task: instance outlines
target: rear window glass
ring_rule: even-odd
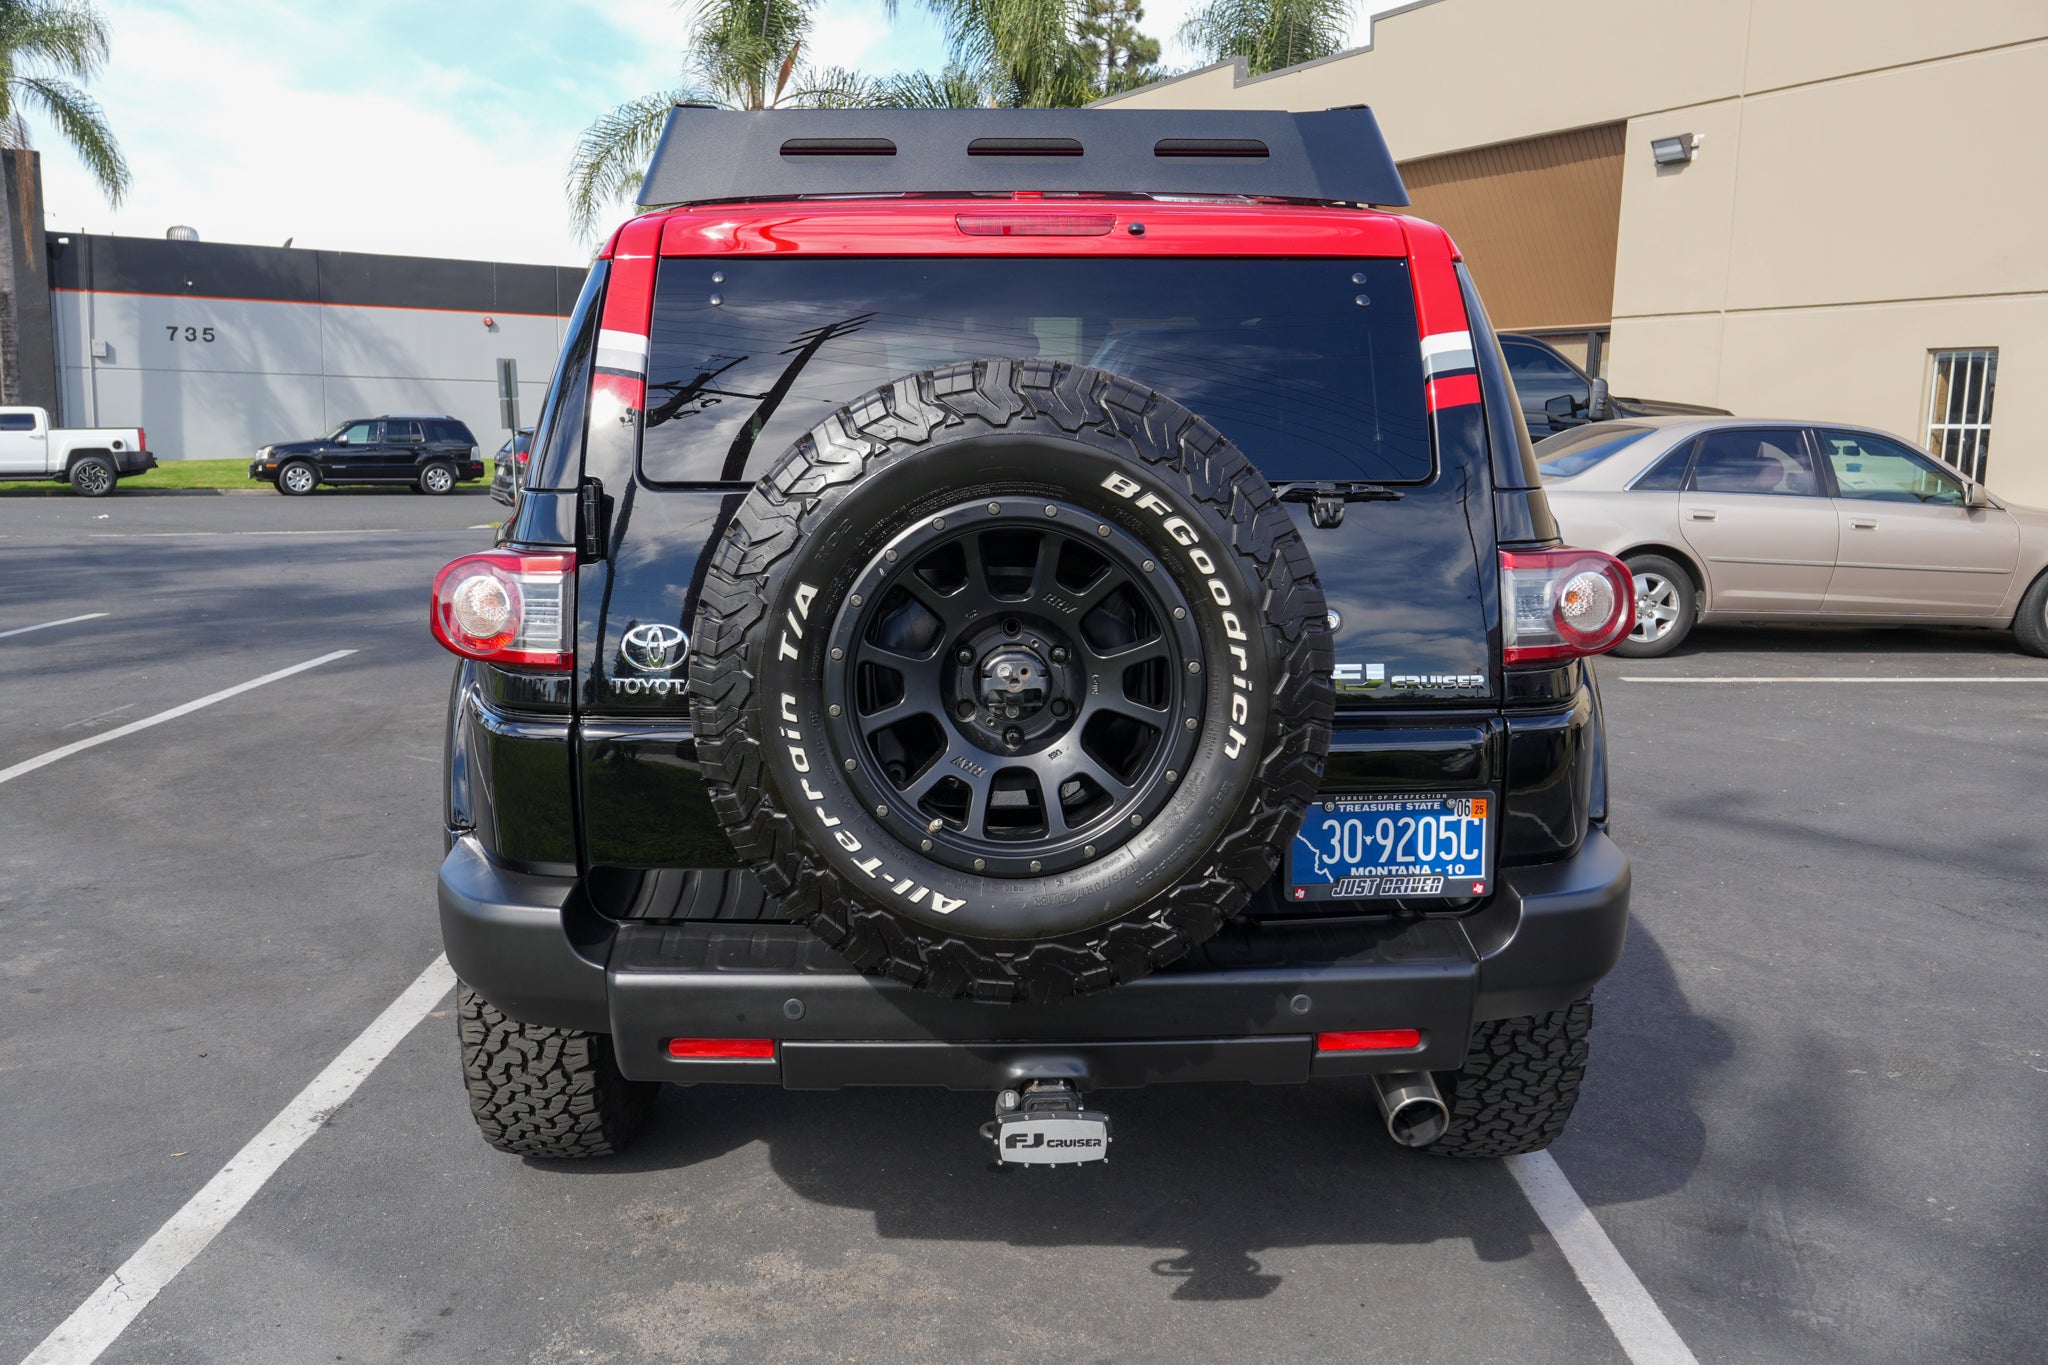
[[[907,374],[959,360],[1036,357],[1097,366],[1160,390],[1219,427],[1273,480],[1302,479],[1423,483],[1433,472],[1413,300],[1404,261],[1290,260],[867,259],[815,258],[803,260],[668,260],[662,264],[654,306],[642,473],[653,483],[754,479],[811,426],[860,394]]]
[[[1534,447],[1540,474],[1547,478],[1571,477],[1595,466],[1648,434],[1651,428],[1637,425],[1603,425],[1582,427],[1547,438]]]

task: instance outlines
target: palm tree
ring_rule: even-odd
[[[992,103],[1015,107],[1073,107],[1096,98],[1093,63],[1078,39],[1091,10],[1087,0],[919,0],[923,7],[939,20],[946,33],[954,66],[969,74],[969,81],[994,97]],[[894,18],[897,0],[884,0],[884,13]]]
[[[1356,0],[1209,0],[1184,23],[1181,38],[1212,62],[1243,56],[1253,76],[1333,55],[1348,44]]]
[[[685,99],[742,110],[790,106],[831,107],[865,103],[869,82],[840,68],[807,69],[801,59],[817,0],[695,0],[691,7],[683,80],[676,88],[621,103],[590,125],[577,140],[567,178],[572,227],[580,236],[591,236],[603,209],[637,190],[671,107]]]
[[[103,17],[84,0],[0,0],[0,148],[23,152],[32,146],[26,114],[29,110],[51,121],[84,163],[111,203],[118,205],[130,185],[130,171],[99,105],[81,87],[101,71],[109,52],[109,32]]]

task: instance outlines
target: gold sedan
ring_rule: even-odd
[[[1615,653],[1649,658],[1670,652],[1702,620],[2010,627],[2023,651],[2048,657],[2048,511],[2007,504],[1941,461],[1896,436],[1849,425],[1739,419],[1636,418],[1585,425],[1550,438],[1535,447],[1545,490],[1567,543],[1612,553],[1629,565],[1637,588],[1637,626]]]

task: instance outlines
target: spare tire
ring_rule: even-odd
[[[1317,786],[1329,744],[1331,659],[1323,594],[1296,526],[1252,464],[1211,425],[1165,396],[1100,370],[1047,361],[994,359],[927,370],[865,395],[830,416],[786,452],[739,506],[713,554],[696,611],[690,684],[697,749],[721,823],[769,892],[859,967],[950,997],[1041,1003],[1143,977],[1210,936],[1270,878]]]

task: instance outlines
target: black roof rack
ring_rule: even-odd
[[[1370,108],[1360,105],[1314,112],[1126,109],[823,109],[743,111],[680,103],[671,111],[639,194],[641,205],[820,195],[1040,191],[1237,195],[1402,206],[1410,200]]]

